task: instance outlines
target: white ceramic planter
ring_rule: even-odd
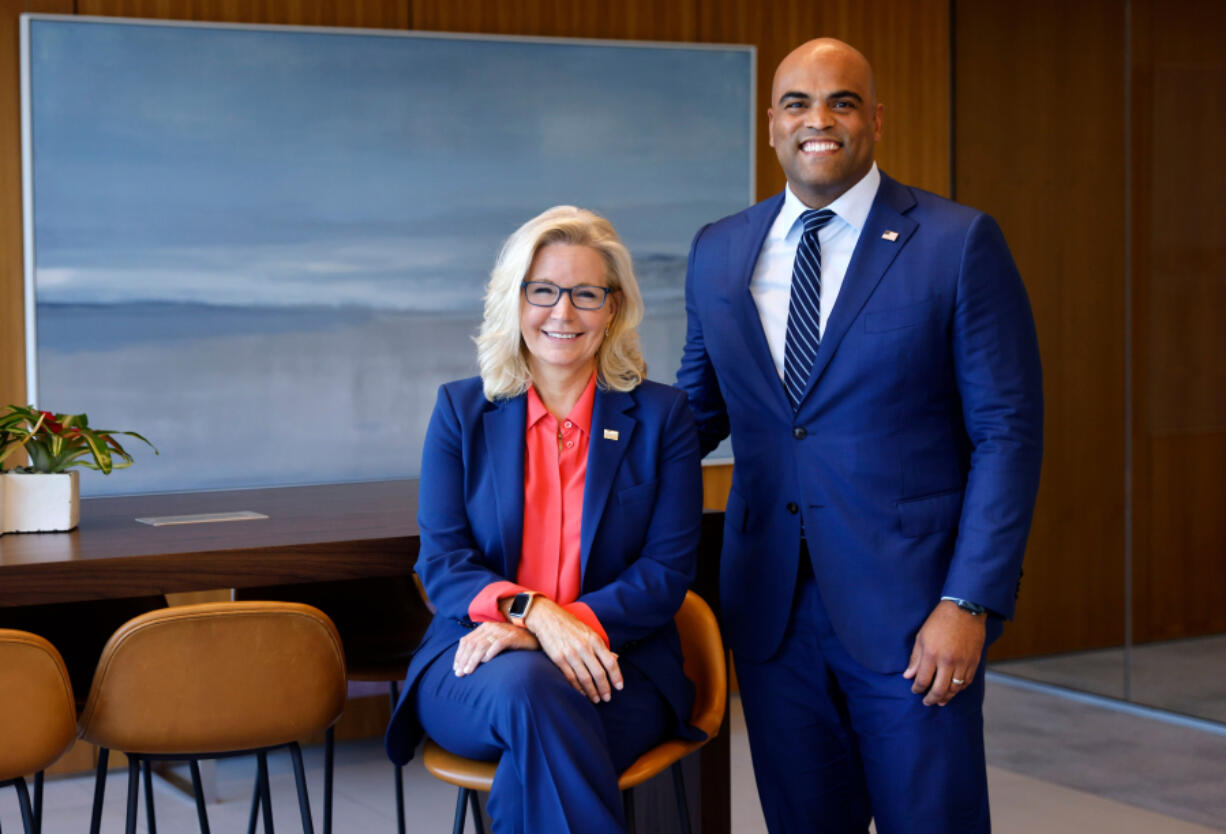
[[[3,511],[3,532],[51,532],[71,530],[77,526],[79,519],[79,472],[72,471],[60,474],[10,473],[0,474]]]

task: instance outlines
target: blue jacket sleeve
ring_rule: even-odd
[[[954,363],[964,422],[971,448],[969,471],[955,549],[941,594],[974,601],[1003,616],[1011,617],[1039,480],[1043,429],[1043,401],[1039,352],[1033,320],[1025,289],[998,225],[988,215],[979,215],[969,228],[962,255],[952,333]]]
[[[491,582],[506,579],[495,571],[487,561],[477,540],[468,517],[465,491],[466,473],[466,446],[460,419],[445,386],[441,386],[427,430],[423,452],[418,508],[418,520],[421,542],[416,568],[428,596],[440,615],[453,619],[466,618],[469,605],[479,591]]]
[[[706,349],[703,325],[697,304],[702,280],[696,267],[701,239],[710,226],[705,226],[696,234],[692,243],[688,261],[685,287],[687,331],[681,366],[677,375],[677,387],[686,393],[697,428],[700,452],[703,457],[716,448],[730,433],[730,422],[714,368]]]

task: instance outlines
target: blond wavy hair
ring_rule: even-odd
[[[646,374],[637,327],[643,318],[644,306],[629,252],[605,217],[573,206],[556,206],[527,221],[506,240],[491,272],[484,299],[484,318],[477,338],[478,360],[485,397],[491,401],[514,397],[526,392],[532,380],[527,360],[527,349],[520,330],[521,290],[537,253],[545,246],[558,243],[590,247],[601,255],[606,265],[606,280],[610,289],[618,294],[615,312],[597,354],[597,379],[602,388],[630,392],[642,382]]]

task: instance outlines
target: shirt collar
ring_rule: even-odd
[[[587,385],[566,419],[583,432],[589,435],[594,404],[597,376],[594,371]],[[541,400],[534,386],[530,386],[527,393],[527,406],[526,425],[527,429],[532,429],[539,421],[551,416]]]
[[[869,171],[854,185],[825,207],[833,212],[859,234],[865,224],[880,184],[881,175],[875,161]],[[792,191],[790,185],[785,187],[784,203],[774,226],[785,237],[792,233],[793,228],[799,229],[797,222],[802,214],[809,209]]]

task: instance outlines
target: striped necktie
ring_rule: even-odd
[[[785,388],[792,407],[795,411],[800,401],[820,343],[821,251],[818,232],[837,215],[828,209],[806,211],[800,216],[804,229],[797,250],[794,264],[785,345],[784,378]]]

